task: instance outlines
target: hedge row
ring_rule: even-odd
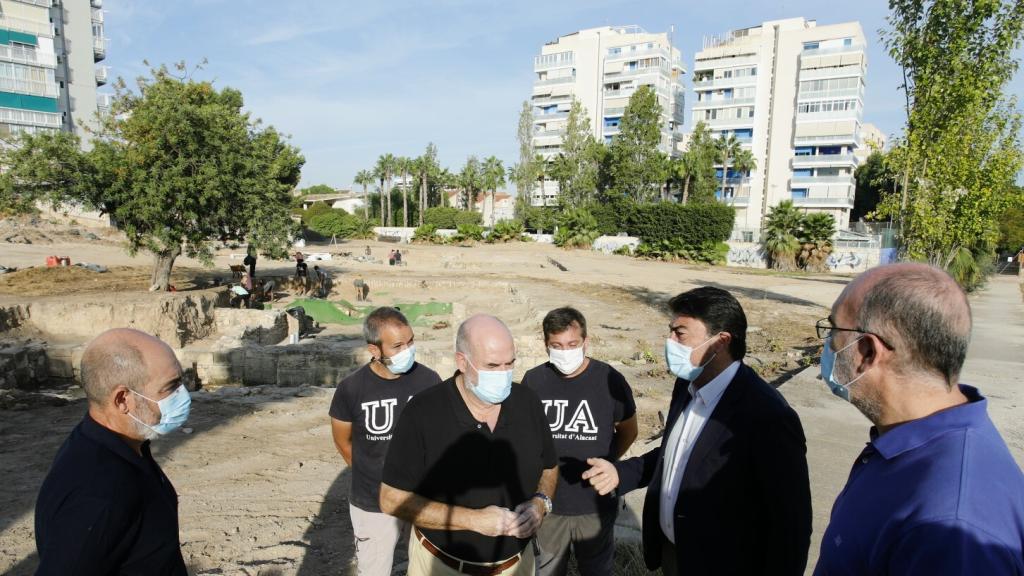
[[[451,207],[433,207],[427,209],[424,213],[424,225],[434,226],[437,229],[456,229],[461,225],[479,225],[482,220],[482,216],[479,212],[462,210]]]
[[[723,242],[729,238],[734,225],[735,209],[719,203],[704,203],[682,204],[667,202],[644,204],[637,204],[627,200],[617,200],[593,205],[588,208],[597,221],[600,234],[613,235],[623,232],[639,238],[646,243],[653,244],[661,241],[680,242],[686,246],[697,247],[705,244]]]

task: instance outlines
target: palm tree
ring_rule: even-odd
[[[419,226],[423,225],[424,212],[428,206],[428,180],[436,177],[439,169],[437,158],[437,148],[433,143],[429,143],[424,154],[416,159],[416,170],[419,176],[420,186],[420,193]]]
[[[723,133],[716,143],[718,150],[718,159],[722,164],[722,195],[724,198],[729,167],[732,166],[735,172],[746,172],[756,168],[756,162],[751,152],[743,148],[741,143],[737,140],[734,134],[730,134],[727,138]]]
[[[403,227],[408,227],[408,200],[409,178],[409,174],[412,170],[412,160],[406,157],[397,157],[395,162],[396,172],[402,173],[402,190],[403,212]]]
[[[460,184],[463,188],[464,200],[465,200],[464,209],[469,210],[473,210],[476,196],[476,191],[480,185],[481,175],[481,170],[480,163],[476,156],[470,155],[459,175]]]
[[[367,186],[373,183],[375,179],[373,172],[366,170],[360,170],[356,175],[354,179],[354,183],[361,185],[363,188],[364,212],[364,220],[369,220],[369,198],[367,194]]]
[[[373,173],[375,178],[379,181],[380,224],[382,226],[386,226],[386,206],[385,202],[387,177],[387,168],[385,158],[382,154],[378,159],[374,167]]]
[[[376,166],[376,174],[381,180],[383,189],[381,202],[382,210],[382,226],[392,226],[392,221],[391,194],[392,180],[396,170],[397,159],[393,154],[389,153],[379,156]]]
[[[803,216],[790,200],[784,200],[771,210],[765,219],[765,223],[762,231],[764,235],[763,242],[766,251],[772,263],[772,267],[779,270],[792,270],[795,266],[795,258],[801,246],[798,236],[803,220]]]
[[[490,190],[490,203],[491,207],[490,226],[493,227],[495,223],[495,214],[496,188],[505,184],[505,171],[502,161],[492,155],[484,160],[482,172],[484,186]]]

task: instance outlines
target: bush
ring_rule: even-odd
[[[418,227],[414,232],[413,239],[417,241],[430,242],[435,242],[437,239],[437,227],[431,224],[425,224]]]
[[[515,220],[504,220],[495,224],[491,232],[487,237],[487,241],[491,243],[496,242],[507,242],[521,239],[525,230],[522,222]]]
[[[478,241],[483,239],[484,233],[484,229],[480,226],[476,224],[462,224],[457,226],[457,233],[452,239],[456,241]]]
[[[629,256],[633,255],[633,250],[632,246],[627,244],[619,247],[613,251],[613,254]]]
[[[571,209],[560,214],[557,220],[558,228],[554,238],[554,243],[558,246],[565,248],[579,247],[584,248],[591,248],[595,239],[600,236],[597,221],[590,212],[584,209]]]
[[[328,209],[311,217],[308,222],[308,227],[315,232],[327,238],[335,237],[350,238],[365,238],[372,235],[372,224],[339,209]]]
[[[482,222],[482,214],[474,211],[458,210],[454,218],[455,229],[465,225],[480,225]]]
[[[641,243],[637,248],[634,254],[638,257],[665,260],[682,260],[712,264],[724,264],[730,247],[724,242],[707,242],[695,247],[686,246],[679,238],[669,240],[660,240],[650,243]]]
[[[639,237],[645,244],[656,245],[663,241],[677,241],[680,246],[692,248],[726,241],[731,234],[735,217],[735,210],[731,207],[716,203],[702,204],[680,204],[668,202],[650,204],[634,205],[626,215],[628,231],[630,235]]]
[[[527,206],[523,211],[524,225],[526,229],[535,231],[539,233],[546,231],[550,232],[554,230],[558,213],[556,208]]]
[[[614,196],[614,199],[604,202],[590,204],[586,207],[596,219],[598,224],[598,229],[601,235],[615,236],[622,232],[628,232],[628,218],[637,205],[625,196]]]
[[[323,214],[330,213],[333,209],[325,203],[321,201],[312,203],[307,210],[301,212],[302,223],[309,227],[312,219]]]

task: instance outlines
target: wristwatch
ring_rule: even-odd
[[[545,494],[541,492],[536,492],[531,498],[536,498],[541,500],[544,506],[544,514],[545,516],[551,513],[553,507],[552,500]]]

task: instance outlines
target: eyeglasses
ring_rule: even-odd
[[[859,328],[844,328],[834,326],[831,318],[824,318],[816,322],[817,336],[822,339],[830,337],[833,331],[848,331],[871,335],[878,339],[889,351],[895,348],[879,335],[873,332],[866,331]]]

